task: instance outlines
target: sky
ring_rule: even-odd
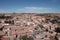
[[[12,12],[21,13],[60,13],[60,0],[0,0],[0,13],[14,13]]]

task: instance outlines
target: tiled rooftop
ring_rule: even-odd
[[[56,17],[55,16],[57,15],[52,16],[50,15],[49,17],[47,14],[42,16],[38,16],[40,15],[39,13],[37,17],[37,14],[8,14],[6,15],[5,13],[5,16],[10,16],[11,17],[12,15],[12,18],[10,19],[5,18],[3,19],[4,18],[0,19],[0,21],[3,23],[0,23],[0,36],[4,36],[2,37],[3,39],[1,40],[14,40],[12,39],[16,38],[16,34],[19,39],[19,35],[21,38],[22,35],[26,35],[26,33],[29,37],[29,35],[33,37],[34,39],[35,40],[53,40],[49,37],[51,37],[51,35],[54,40],[56,35],[57,38],[56,33],[57,35],[59,34],[55,31],[56,29],[54,28],[60,27],[59,23],[60,21],[56,21],[59,20],[60,20],[60,19],[56,19]],[[10,20],[11,21],[6,21],[6,20]],[[4,22],[5,20],[6,22],[7,23]],[[6,39],[4,38],[7,37]],[[58,39],[60,40],[59,37]],[[1,16],[1,15],[0,14],[0,16]],[[59,17],[59,16],[58,15],[58,17]],[[54,19],[54,17],[55,17],[55,18]],[[54,22],[54,23],[53,24],[53,22]],[[59,31],[60,33],[60,30]],[[52,36],[52,34],[53,34],[53,35]]]

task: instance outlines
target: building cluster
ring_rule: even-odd
[[[37,14],[39,15],[35,14],[0,14],[0,40],[24,40],[22,37],[22,36],[27,35],[28,37],[26,40],[60,40],[60,17],[55,15],[52,15],[48,14],[50,15],[45,14],[47,15],[43,15]],[[30,39],[27,39],[29,38],[30,36]]]

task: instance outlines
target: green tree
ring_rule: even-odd
[[[20,40],[34,40],[33,37],[29,36],[28,38],[28,35],[23,35],[25,36],[20,37]]]

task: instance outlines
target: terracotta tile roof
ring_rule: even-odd
[[[4,35],[4,32],[2,31],[0,31],[0,36]]]
[[[9,40],[11,39],[7,36],[3,36],[2,40]]]

